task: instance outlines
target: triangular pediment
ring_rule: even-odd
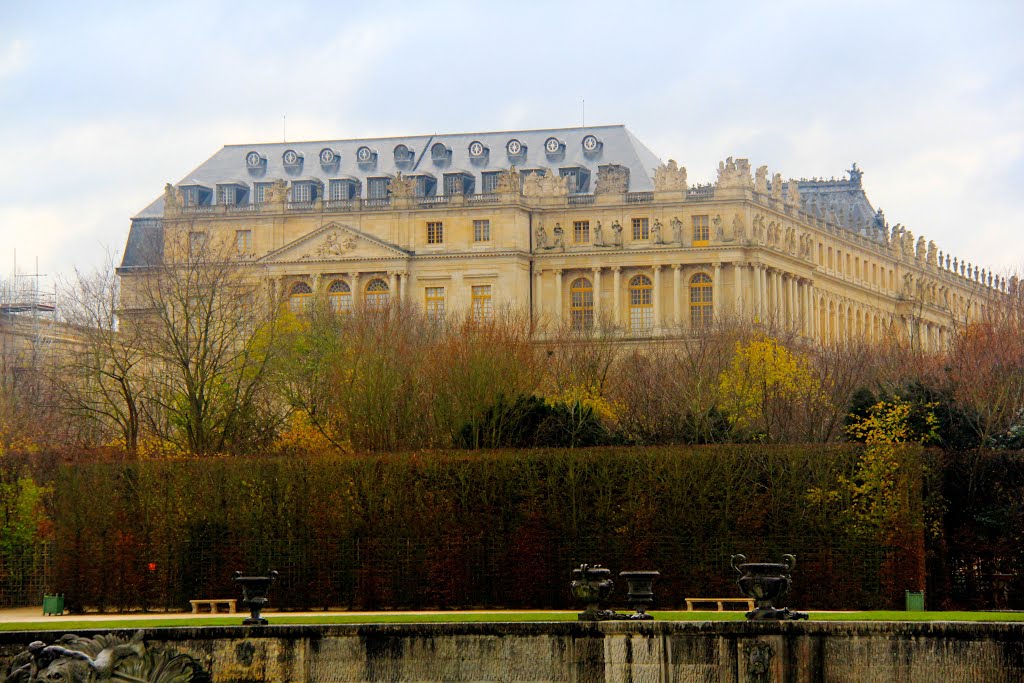
[[[411,254],[404,249],[349,226],[332,222],[258,259],[263,263],[308,262],[408,258]]]

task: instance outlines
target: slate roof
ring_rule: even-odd
[[[440,180],[444,174],[461,172],[473,175],[476,181],[476,191],[480,192],[483,173],[504,170],[513,165],[521,169],[584,167],[591,172],[591,189],[595,183],[599,165],[620,164],[630,170],[630,191],[649,191],[653,189],[653,171],[662,161],[622,125],[552,129],[407,136],[383,138],[227,145],[174,185],[201,185],[214,190],[217,184],[271,182],[277,179],[292,180],[319,180],[326,186],[330,179],[352,178],[360,181],[366,194],[366,178],[392,176],[400,171],[405,175],[429,174],[438,179],[437,195],[443,193]],[[163,215],[162,195],[139,213],[135,218],[155,218]],[[325,166],[320,163],[320,152],[327,147],[340,156],[337,165]],[[403,144],[412,151],[412,163],[396,163],[395,148]],[[375,163],[359,163],[356,150],[364,146],[376,153]],[[259,169],[246,168],[246,156],[254,151],[267,160]],[[288,149],[302,156],[302,164],[287,168],[282,157]],[[443,161],[434,160],[430,149],[438,143],[445,145],[451,151]],[[517,139],[526,150],[514,158],[505,151],[511,139]],[[545,141],[553,137],[562,143],[561,150],[554,155],[545,151]],[[594,135],[601,144],[592,153],[583,149],[583,138]],[[469,147],[475,141],[482,143],[488,154],[475,158],[470,156]]]

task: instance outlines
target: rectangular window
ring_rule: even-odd
[[[252,243],[252,230],[236,230],[236,253],[240,256],[247,256],[253,254]]]
[[[236,203],[236,198],[237,188],[233,185],[222,185],[218,187],[218,203],[225,206],[234,206]]]
[[[331,201],[343,201],[353,199],[355,194],[355,183],[350,180],[330,180],[329,185],[329,197]]]
[[[205,250],[207,242],[207,234],[204,232],[189,232],[189,242],[188,246],[190,259],[200,258]]]
[[[457,174],[446,174],[444,177],[444,193],[449,196],[461,194],[472,194],[472,179],[462,173]]]
[[[428,320],[437,321],[443,318],[445,310],[445,287],[427,287],[425,290],[425,307]]]
[[[472,286],[472,317],[475,322],[489,322],[493,320],[493,312],[491,292],[491,285]]]
[[[482,174],[482,183],[481,190],[483,194],[492,194],[497,192],[497,187],[499,172],[486,172]]]
[[[473,220],[474,230],[474,242],[485,242],[491,240],[490,224],[489,220]]]
[[[632,218],[632,224],[633,240],[645,240],[649,239],[649,222],[648,218]]]
[[[443,222],[427,222],[427,244],[442,244],[444,240],[443,231]]]
[[[692,217],[692,239],[694,246],[707,246],[710,236],[709,227],[709,215],[698,215]]]
[[[270,183],[256,183],[254,189],[254,203],[259,204],[264,203],[267,189],[270,185]]]
[[[415,197],[420,198],[431,197],[435,196],[436,182],[433,178],[421,175],[415,177]]]
[[[291,200],[293,202],[308,202],[312,200],[311,185],[310,183],[296,183],[292,185]]]
[[[590,230],[589,221],[574,221],[573,226],[574,243],[590,243]]]
[[[367,181],[367,199],[388,199],[388,185],[391,179],[387,178],[369,178]]]

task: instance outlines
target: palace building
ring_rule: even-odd
[[[866,197],[856,163],[843,179],[787,179],[763,166],[752,170],[746,158],[721,161],[714,184],[689,185],[686,168],[661,160],[621,125],[562,129],[225,146],[133,218],[120,272],[129,296],[134,276],[163,261],[171,235],[187,235],[190,244],[216,238],[234,243],[237,258],[296,311],[320,296],[338,311],[403,303],[419,306],[432,318],[457,310],[485,320],[504,306],[527,311],[540,332],[564,325],[584,330],[604,323],[627,339],[685,335],[717,318],[734,317],[782,325],[812,340],[878,339],[893,332],[909,336],[928,348],[941,348],[954,326],[980,314],[1008,288],[1005,279],[953,257],[899,225],[891,227]]]

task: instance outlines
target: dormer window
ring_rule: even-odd
[[[358,188],[358,181],[351,179],[333,179],[329,181],[329,200],[334,201],[350,200],[357,197],[359,193]]]
[[[372,177],[367,179],[367,199],[387,199],[389,195],[388,186],[392,178],[388,177]]]
[[[444,194],[448,196],[464,194],[472,194],[474,187],[474,177],[470,174],[462,172],[450,173],[444,175]]]
[[[312,180],[305,180],[303,181],[293,181],[291,188],[291,196],[290,201],[294,203],[307,202],[311,202],[319,198],[321,194],[320,189],[320,183]]]
[[[489,149],[480,141],[472,141],[468,148],[469,157],[475,161],[485,159],[488,155]]]
[[[227,183],[217,185],[217,203],[224,206],[234,206],[248,203],[248,188],[245,184],[237,183]]]
[[[435,165],[446,165],[450,162],[451,156],[451,149],[442,143],[438,142],[431,146],[430,150],[432,160]]]
[[[266,163],[266,157],[256,151],[251,151],[246,154],[246,166],[250,169],[259,169],[264,167]]]
[[[319,154],[319,159],[322,166],[327,167],[336,167],[340,161],[340,156],[336,151],[328,147],[324,147]]]
[[[564,178],[569,178],[569,192],[572,194],[582,194],[587,193],[589,189],[590,173],[588,169],[578,166],[559,168],[559,175]]]
[[[210,205],[212,202],[213,194],[210,188],[203,186],[194,184],[190,185],[180,186],[182,197],[183,206],[187,207],[202,206]]]
[[[525,158],[528,147],[519,140],[514,138],[507,141],[506,146],[506,153],[509,158],[515,160]]]
[[[359,147],[356,152],[356,160],[361,167],[372,167],[376,165],[377,159],[377,152],[369,147],[364,145]]]
[[[410,166],[414,163],[415,155],[412,149],[403,144],[399,144],[394,149],[394,162],[397,167],[401,168],[405,168]]]
[[[282,161],[285,168],[296,168],[301,166],[303,158],[301,154],[295,150],[289,149],[284,152],[282,156]]]
[[[493,171],[491,172],[485,172],[481,174],[482,183],[481,190],[482,194],[492,194],[497,192],[498,179],[501,172],[497,171]]]
[[[563,154],[565,145],[562,141],[555,137],[548,137],[544,144],[544,149],[547,156],[559,156]]]
[[[415,180],[415,197],[419,198],[432,197],[436,195],[436,179],[431,175],[426,173],[412,176]]]

